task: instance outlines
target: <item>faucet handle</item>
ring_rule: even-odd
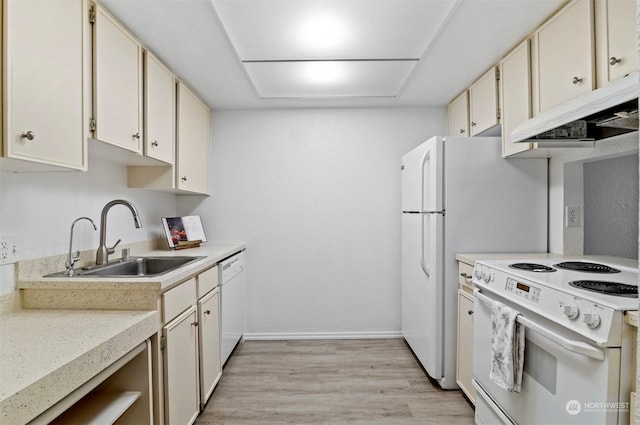
[[[121,242],[121,239],[118,239],[114,245],[110,248],[107,248],[108,254],[113,254],[115,251],[116,246]]]

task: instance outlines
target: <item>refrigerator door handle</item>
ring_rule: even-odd
[[[424,224],[426,216],[424,214],[421,218],[421,249],[420,264],[423,271],[427,277],[431,277],[430,266],[431,265],[427,265],[425,259],[425,226]]]

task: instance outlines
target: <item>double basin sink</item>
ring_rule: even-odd
[[[63,272],[52,273],[43,277],[81,277],[85,278],[90,277],[118,277],[122,278],[129,277],[144,277],[161,275],[206,257],[203,256],[176,256],[172,257],[166,256],[134,257],[98,266],[95,266],[78,270],[71,276]]]

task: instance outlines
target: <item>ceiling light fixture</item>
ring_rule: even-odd
[[[348,39],[348,33],[346,24],[336,16],[325,13],[314,13],[307,18],[302,20],[301,24],[298,27],[294,36],[298,39],[301,46],[306,49],[316,49],[321,55],[326,50],[344,45]]]

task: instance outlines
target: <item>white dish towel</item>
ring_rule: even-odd
[[[520,392],[521,388],[524,359],[525,333],[525,328],[516,321],[519,312],[497,301],[493,301],[491,312],[491,324],[492,328],[491,347],[491,365],[490,378],[495,384],[504,389],[511,392]]]

